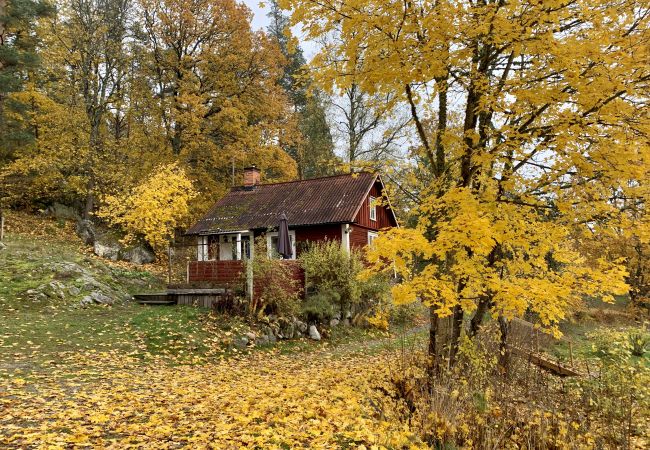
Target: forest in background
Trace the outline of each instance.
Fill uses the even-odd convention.
[[[127,204],[140,194],[159,190],[156,180],[170,179],[168,192],[140,205],[139,215],[156,214],[169,202],[184,212],[167,214],[165,219],[180,227],[204,211],[233,185],[241,184],[242,168],[255,163],[262,171],[264,182],[310,178],[348,171],[385,157],[387,151],[402,151],[395,146],[396,135],[384,137],[386,113],[362,92],[342,92],[332,95],[314,85],[301,48],[291,33],[288,18],[273,1],[269,15],[270,25],[266,31],[251,30],[251,10],[232,0],[196,0],[185,2],[138,0],[65,0],[53,2],[34,0],[0,1],[0,207],[43,209],[56,202],[76,208],[84,218],[101,217],[118,226],[125,212],[114,206]],[[335,141],[340,140],[347,149],[335,155]],[[371,132],[379,136],[374,142],[367,138]],[[161,234],[169,236],[169,225]]]

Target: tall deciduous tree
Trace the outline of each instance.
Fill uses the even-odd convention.
[[[231,168],[254,162],[269,176],[278,179],[290,179],[296,175],[295,165],[282,149],[285,144],[295,139],[295,123],[287,119],[288,103],[283,91],[276,81],[281,75],[281,54],[264,33],[252,31],[250,25],[250,10],[232,0],[194,0],[183,2],[168,0],[142,0],[141,5],[144,34],[142,44],[150,49],[151,78],[158,103],[157,110],[174,155],[191,168],[190,176],[199,182],[197,187],[207,194],[220,194],[231,182]],[[212,202],[211,195],[203,199]]]
[[[598,219],[602,226],[617,227],[621,218],[611,192],[623,192],[626,197],[641,197],[650,174],[649,123],[646,113],[648,96],[647,34],[650,11],[645,3],[630,0],[584,0],[548,2],[505,2],[500,0],[472,2],[333,1],[285,0],[283,6],[294,8],[294,20],[303,22],[312,38],[340,29],[342,39],[333,49],[343,63],[342,67],[325,66],[319,81],[352,86],[344,74],[355,72],[355,81],[366,91],[384,94],[397,93],[409,106],[425,163],[418,208],[419,220],[415,230],[394,230],[378,242],[370,256],[376,270],[387,269],[385,261],[393,260],[404,281],[394,288],[395,302],[425,301],[431,311],[430,350],[433,361],[439,353],[437,324],[440,317],[452,316],[451,359],[452,364],[467,315],[469,319],[468,336],[475,336],[487,311],[499,320],[505,352],[510,319],[528,310],[536,313],[541,324],[551,329],[587,294],[604,296],[625,291],[623,267],[605,259],[585,260],[569,237],[573,230],[588,228]],[[365,49],[361,66],[348,56],[357,48]]]
[[[88,148],[85,160],[81,163],[87,179],[86,196],[84,210],[84,216],[88,218],[95,208],[99,186],[103,172],[100,168],[102,162],[110,157],[103,133],[109,110],[121,102],[120,96],[128,62],[126,47],[129,27],[130,12],[133,5],[130,0],[71,0],[62,5],[59,17],[53,23],[52,35],[58,42],[58,56],[67,70],[67,80],[78,94],[83,105],[87,120]]]
[[[320,39],[322,50],[314,66],[328,67],[341,75],[326,86],[331,93],[329,107],[335,134],[342,148],[340,152],[350,171],[366,168],[379,169],[395,164],[396,159],[404,156],[410,118],[399,101],[399,97],[392,92],[382,93],[371,91],[357,81],[358,72],[362,70],[366,50],[360,45],[355,45],[354,33],[350,34],[352,38],[345,54],[340,54],[337,50],[342,44],[340,27],[335,27],[330,35]]]
[[[340,96],[333,98],[332,105],[335,127],[344,144],[345,160],[351,170],[367,166],[380,167],[403,151],[401,147],[405,142],[407,125],[410,119],[396,117],[393,105],[392,95],[371,95],[363,91],[359,84],[353,83],[347,87],[343,88]]]
[[[298,166],[298,174],[301,179],[326,175],[331,173],[335,158],[333,141],[326,115],[324,100],[325,94],[314,87],[308,72],[303,51],[292,36],[290,26],[290,19],[282,11],[275,0],[273,0],[268,16],[271,21],[267,31],[271,37],[277,44],[285,59],[282,74],[278,81],[287,94],[292,105],[293,113],[297,120],[300,133],[299,139],[287,148],[287,152],[295,159]]]

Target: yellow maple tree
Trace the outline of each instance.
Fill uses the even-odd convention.
[[[622,219],[616,198],[646,198],[650,167],[648,99],[647,31],[650,18],[647,5],[630,0],[510,2],[496,1],[463,2],[339,1],[283,0],[282,5],[293,10],[293,21],[302,24],[308,36],[314,39],[332,32],[340,33],[341,40],[315,57],[314,66],[322,67],[317,78],[323,85],[356,83],[369,93],[399,93],[395,100],[409,107],[418,139],[419,184],[413,193],[416,229],[390,231],[377,241],[369,256],[375,270],[397,271],[403,281],[393,289],[396,302],[422,301],[431,308],[430,354],[436,355],[438,318],[452,316],[451,350],[449,357],[453,363],[465,319],[470,315],[468,335],[475,335],[487,313],[498,319],[505,344],[510,319],[528,310],[537,314],[540,324],[557,333],[557,323],[587,294],[608,299],[626,291],[622,261],[584,258],[570,235],[577,229],[593,232],[596,220],[601,228],[619,227]],[[339,64],[320,64],[334,53]]]
[[[122,195],[109,195],[104,198],[104,204],[96,214],[100,217],[106,219],[112,224],[121,227],[126,233],[126,239],[131,240],[138,237],[142,238],[157,250],[163,249],[168,243],[175,229],[184,225],[190,216],[190,202],[197,194],[185,172],[178,164],[173,163],[161,166],[145,180],[130,191]]]

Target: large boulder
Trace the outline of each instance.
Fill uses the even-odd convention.
[[[89,274],[85,274],[75,280],[75,284],[81,286],[82,290],[87,292],[96,291],[107,292],[111,292],[111,287],[99,281]]]
[[[109,241],[98,241],[100,240],[94,242],[93,251],[97,256],[116,261],[119,259],[120,251],[121,248],[119,242]]]
[[[64,288],[65,290],[65,285],[57,280],[53,280],[42,287],[41,290],[47,297],[51,298],[55,298],[64,299],[65,297]]]
[[[90,220],[78,220],[76,227],[76,233],[86,245],[93,245],[96,239],[96,233],[94,225]]]
[[[260,347],[267,346],[271,343],[270,342],[269,336],[265,335],[264,335],[257,337],[257,339],[255,341],[255,345]]]
[[[92,240],[94,253],[98,256],[115,261],[119,260],[128,261],[139,265],[151,263],[155,261],[155,255],[152,249],[146,243],[137,243],[126,247],[120,240],[120,236],[116,231],[98,232],[92,227],[92,223],[84,223],[85,221],[80,221],[77,228],[79,236],[88,243]]]
[[[51,216],[57,219],[71,220],[75,220],[79,218],[79,214],[75,208],[58,203],[54,203],[45,210],[46,214]]]
[[[120,252],[120,259],[126,260],[139,265],[151,263],[155,261],[155,253],[144,244],[139,244],[134,246],[133,246],[126,250]]]
[[[94,291],[88,295],[83,298],[80,302],[81,306],[86,306],[92,304],[96,304],[111,305],[115,302],[112,298],[98,291]]]
[[[295,330],[293,322],[285,318],[280,318],[278,322],[279,325],[278,336],[281,339],[293,339],[295,334]]]
[[[236,349],[242,350],[246,348],[249,342],[248,338],[245,336],[238,336],[233,339],[232,344]]]
[[[306,334],[308,330],[308,324],[299,320],[296,320],[294,323],[295,329],[301,334]]]
[[[309,328],[309,337],[313,340],[320,341],[321,339],[320,332],[319,334],[318,330],[315,325],[311,325]]]
[[[73,262],[67,262],[62,262],[46,263],[41,266],[43,272],[53,272],[55,279],[61,280],[65,280],[69,279],[74,278],[85,272],[83,268],[79,265]]]
[[[81,289],[76,286],[73,285],[68,287],[68,291],[71,296],[76,296],[80,294],[81,293]]]

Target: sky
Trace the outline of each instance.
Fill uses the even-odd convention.
[[[266,15],[269,10],[268,3],[263,9],[260,5],[260,0],[243,0],[243,3],[247,5],[252,11],[254,15],[252,22],[252,26],[254,30],[261,29],[266,29],[269,21]]]
[[[253,12],[252,27],[255,30],[262,29],[266,30],[266,29],[270,22],[267,16],[269,9],[269,1],[251,0],[239,0],[243,3]],[[299,26],[292,27],[293,35],[298,38],[305,57],[310,61],[317,49],[315,44],[301,38],[301,31]],[[260,3],[264,3],[264,7],[260,6]]]

